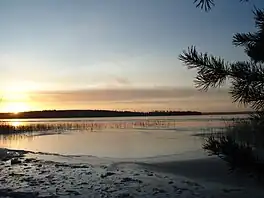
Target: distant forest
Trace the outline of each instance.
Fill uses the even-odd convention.
[[[78,118],[82,117],[83,118],[88,117],[86,118],[97,117],[124,117],[145,116],[173,116],[194,115],[199,115],[203,114],[201,112],[193,111],[161,111],[145,112],[123,111],[98,110],[46,110],[44,111],[37,111],[21,112],[17,114],[11,113],[0,113],[0,119],[10,119],[37,118]]]

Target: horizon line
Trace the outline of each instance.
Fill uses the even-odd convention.
[[[145,111],[127,110],[122,110],[104,109],[44,109],[42,110],[32,110],[28,111],[14,112],[0,112],[0,114],[16,114],[32,112],[37,112],[54,111],[104,111],[121,112],[138,112],[142,113],[159,112],[198,112],[203,114],[218,113],[251,113],[256,111],[244,111],[246,110],[238,111],[206,111],[188,110],[157,110]]]

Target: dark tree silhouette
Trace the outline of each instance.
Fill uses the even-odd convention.
[[[264,34],[264,10],[257,9],[254,11],[256,32],[240,33],[235,34],[233,38],[233,44],[236,46],[240,46],[244,47],[245,51],[250,60],[246,61],[227,62],[223,58],[214,56],[207,53],[198,53],[195,46],[191,46],[180,55],[179,59],[186,65],[188,69],[197,69],[197,75],[195,79],[196,87],[202,90],[207,90],[211,87],[219,87],[225,83],[228,78],[231,82],[230,92],[235,103],[236,102],[242,103],[245,105],[250,105],[255,110],[260,111],[264,110]]]
[[[215,0],[194,0],[194,5],[195,3],[197,8],[198,7],[205,10],[206,11],[212,10],[211,9],[214,5],[215,7]],[[247,2],[250,0],[238,0],[241,2]]]
[[[218,156],[228,162],[231,171],[238,169],[254,174],[258,178],[264,178],[264,153],[262,152],[264,147],[264,84],[264,10],[259,9],[255,9],[254,15],[256,31],[247,33],[238,33],[233,36],[233,45],[243,47],[245,52],[249,59],[248,61],[241,61],[229,62],[220,57],[217,57],[210,54],[197,52],[196,47],[192,46],[182,52],[179,58],[188,69],[197,69],[197,74],[195,80],[196,87],[205,91],[210,88],[221,87],[228,79],[231,82],[230,93],[232,95],[233,101],[248,105],[258,112],[251,116],[250,120],[243,120],[234,123],[234,126],[228,127],[221,133],[213,133],[206,137],[203,147],[209,154]],[[195,5],[208,12],[214,5],[214,0],[194,0]],[[248,0],[239,0],[243,2]]]

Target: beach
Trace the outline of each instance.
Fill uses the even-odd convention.
[[[1,151],[2,162],[0,166],[1,172],[0,178],[1,186],[0,193],[1,197],[102,197],[180,197],[184,198],[191,197],[217,198],[224,197],[240,197],[245,198],[253,196],[259,198],[264,196],[264,190],[255,180],[240,174],[228,174],[228,170],[226,164],[222,161],[214,157],[210,158],[178,161],[170,161],[154,159],[148,159],[137,161],[130,161],[103,159],[92,157],[68,156],[64,156],[41,153],[37,153],[22,151],[14,151],[3,149]]]

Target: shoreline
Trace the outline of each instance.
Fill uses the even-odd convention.
[[[191,197],[232,197],[236,198],[240,197],[244,198],[252,196],[259,198],[264,196],[264,190],[252,179],[236,174],[228,175],[227,167],[225,163],[216,158],[183,160],[174,161],[138,162],[133,160],[120,162],[113,160],[109,161],[98,158],[89,158],[90,162],[80,163],[69,163],[37,159],[37,153],[35,157],[28,155],[26,151],[15,151],[2,149],[0,151],[2,158],[5,151],[8,156],[5,161],[1,161],[0,167],[1,171],[0,180],[1,184],[0,193],[1,197],[67,197],[71,196],[76,197],[175,197],[180,197],[184,198]]]
[[[45,114],[49,112],[54,112],[52,111],[32,111],[28,112],[20,112],[19,114],[9,113],[0,113],[0,119],[3,120],[13,120],[20,119],[18,120],[37,119],[81,119],[88,118],[92,119],[109,118],[128,118],[155,117],[179,117],[184,116],[182,117],[195,116],[217,116],[221,115],[225,116],[230,115],[248,115],[255,112],[247,112],[249,111],[241,112],[209,112],[187,111],[174,111],[162,114],[155,114],[155,112],[129,112],[132,114],[126,115],[127,114],[109,115],[71,115],[70,117],[68,112],[66,115],[58,115],[54,116],[48,115]],[[63,112],[64,113],[68,111],[71,112],[71,111],[84,112],[88,110],[58,110],[57,113]],[[37,113],[41,115],[33,115],[30,114],[34,114]],[[118,112],[116,113],[124,113],[122,112],[116,111]],[[43,113],[46,115],[42,115]]]
[[[0,113],[0,119],[37,119],[50,118],[48,119],[57,118],[96,118],[117,117],[137,117],[158,116],[175,116],[196,115],[200,115],[203,113],[196,111],[152,111],[148,112],[130,111],[126,111],[104,110],[44,110],[42,111],[33,111],[21,112],[17,114],[11,113]]]

